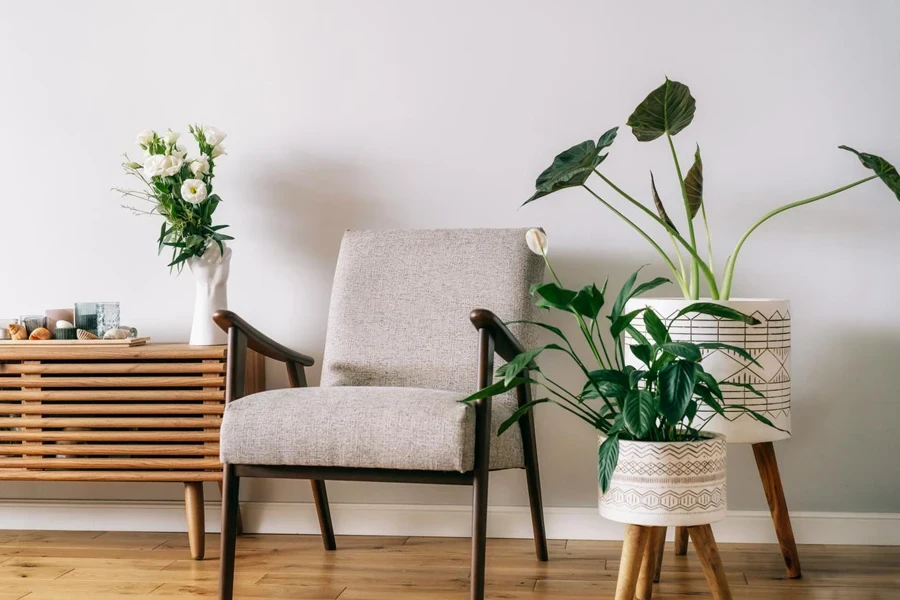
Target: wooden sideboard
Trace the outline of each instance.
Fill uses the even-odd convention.
[[[191,555],[200,560],[205,552],[203,482],[222,482],[222,468],[219,462],[219,429],[224,408],[227,350],[226,346],[190,346],[186,344],[150,344],[134,347],[53,345],[36,343],[0,344],[0,480],[39,481],[183,482]],[[264,390],[264,358],[252,351],[247,359],[247,394]]]

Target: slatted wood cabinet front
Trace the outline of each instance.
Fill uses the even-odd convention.
[[[0,480],[197,482],[193,494],[201,481],[222,481],[219,459],[219,428],[224,410],[226,346],[193,347],[183,344],[150,344],[135,347],[61,346],[26,343],[0,346]],[[262,357],[253,353],[248,359],[247,392],[262,390]]]

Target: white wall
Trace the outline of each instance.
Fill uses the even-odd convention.
[[[890,1],[624,2],[181,2],[131,3],[107,1],[5,3],[0,20],[0,255],[4,257],[0,317],[96,299],[120,299],[125,320],[156,340],[186,340],[191,316],[192,278],[170,276],[154,248],[159,222],[130,216],[109,188],[127,183],[119,168],[121,151],[135,152],[133,134],[143,128],[186,130],[187,122],[204,121],[228,131],[229,156],[219,162],[217,189],[224,199],[220,215],[236,236],[230,291],[232,307],[283,341],[321,358],[330,285],[341,232],[347,228],[545,226],[559,272],[574,286],[611,274],[614,283],[643,262],[662,274],[653,251],[582,192],[566,192],[519,210],[537,175],[558,151],[624,122],[635,105],[667,75],[689,84],[699,103],[696,121],[675,140],[686,163],[696,141],[703,145],[708,205],[720,262],[751,220],[774,206],[836,187],[866,174],[855,158],[836,149],[842,142],[900,161],[899,4]],[[751,237],[740,262],[735,294],[787,297],[794,303],[794,439],[777,445],[791,508],[806,511],[900,512],[900,480],[896,368],[900,355],[897,258],[900,203],[874,182],[839,197],[779,218]],[[596,502],[594,433],[561,413],[545,407],[538,414],[545,497],[551,507],[590,507]],[[638,144],[624,127],[604,167],[621,185],[646,199],[650,167],[673,206],[677,192],[664,144]],[[173,485],[3,484],[0,497],[178,498]],[[466,490],[404,486],[331,484],[336,502],[466,503]],[[729,498],[734,509],[765,507],[749,447],[732,448]],[[303,482],[253,482],[247,499],[291,501],[310,499]],[[496,475],[492,503],[525,504],[524,480],[517,472]],[[273,368],[270,385],[286,382]]]

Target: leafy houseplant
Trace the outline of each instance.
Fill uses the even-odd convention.
[[[557,342],[527,350],[496,370],[496,382],[464,399],[470,402],[504,393],[523,383],[539,386],[547,392],[547,396],[523,405],[499,427],[500,435],[535,406],[542,403],[553,403],[597,429],[605,439],[598,448],[598,474],[601,491],[607,492],[617,465],[620,442],[697,442],[710,437],[702,431],[706,422],[698,418],[698,408],[702,405],[721,415],[726,407],[744,411],[763,424],[772,425],[766,417],[744,406],[731,407],[723,403],[722,386],[738,386],[761,396],[752,385],[718,381],[704,369],[702,349],[724,349],[736,353],[751,363],[756,361],[745,349],[718,342],[693,343],[672,340],[669,329],[650,307],[624,312],[628,300],[671,281],[663,277],[637,284],[638,271],[631,275],[617,295],[606,317],[613,344],[608,347],[601,333],[601,313],[606,303],[606,286],[587,285],[579,290],[566,289],[555,273],[546,254],[546,237],[541,230],[528,231],[528,246],[543,255],[554,282],[534,285],[532,291],[537,307],[568,313],[574,318],[592,356],[582,358],[562,330],[546,323],[525,321],[552,333]],[[562,352],[576,364],[584,377],[584,386],[579,390],[571,391],[547,375],[535,361],[545,351]],[[757,319],[720,304],[697,302],[682,309],[682,314],[702,314],[753,325]],[[629,348],[642,364],[638,367],[626,364],[624,335],[626,331],[637,342]],[[640,316],[645,324],[648,336],[643,335],[632,324]]]
[[[212,314],[217,310],[227,308],[227,280],[229,274],[231,251],[224,242],[235,238],[220,232],[229,225],[213,225],[213,215],[222,199],[212,190],[216,159],[226,153],[222,142],[227,135],[216,128],[192,124],[188,129],[200,148],[197,158],[189,158],[185,149],[178,144],[179,134],[170,130],[161,134],[147,129],[138,134],[137,141],[145,155],[143,164],[126,159],[122,166],[126,173],[141,181],[141,189],[113,188],[125,197],[136,198],[150,204],[148,209],[124,206],[139,215],[158,215],[164,218],[157,241],[159,254],[166,247],[173,249],[169,268],[181,272],[186,262],[196,277],[194,317],[190,340],[191,345],[212,345],[225,343],[225,334],[212,322]]]
[[[696,104],[687,85],[668,79],[648,95],[637,107],[626,122],[639,142],[649,142],[664,136],[670,149],[681,193],[686,223],[686,238],[666,210],[656,188],[654,176],[650,174],[650,190],[655,211],[618,186],[598,168],[608,155],[600,153],[612,145],[617,135],[618,126],[606,131],[596,142],[589,140],[561,152],[536,181],[536,192],[525,204],[566,188],[581,186],[641,235],[657,252],[671,271],[685,299],[699,300],[701,273],[706,282],[712,300],[726,300],[730,298],[735,267],[739,253],[747,239],[757,228],[776,215],[791,209],[816,202],[878,178],[900,199],[900,176],[895,167],[879,156],[858,151],[843,145],[838,148],[854,153],[865,167],[872,170],[874,174],[826,192],[781,206],[767,213],[749,227],[739,240],[725,263],[721,279],[717,277],[703,191],[704,174],[699,145],[695,151],[693,164],[685,175],[672,138],[693,122]],[[610,202],[586,184],[591,174],[596,174],[610,189],[641,211],[669,237],[674,249],[674,260],[653,236],[621,212]],[[693,221],[699,213],[702,219],[706,241],[706,258],[702,257]],[[686,252],[689,263],[689,271],[681,250]]]

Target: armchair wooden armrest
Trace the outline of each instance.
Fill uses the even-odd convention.
[[[267,357],[286,363],[291,362],[306,367],[314,366],[314,358],[291,349],[273,340],[252,326],[245,320],[235,313],[229,310],[219,310],[214,313],[213,318],[216,324],[227,333],[231,326],[241,331],[247,338],[247,347]]]
[[[494,347],[496,354],[503,358],[504,360],[509,361],[519,354],[525,351],[525,349],[499,317],[489,310],[485,309],[477,308],[470,313],[470,320],[477,330],[486,330],[494,340]]]

